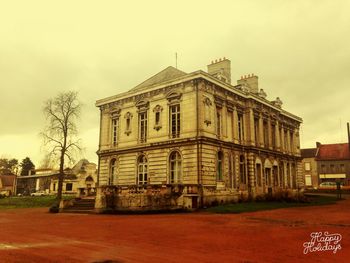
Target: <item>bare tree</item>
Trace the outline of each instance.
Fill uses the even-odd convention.
[[[77,92],[70,91],[68,92],[60,93],[55,97],[46,101],[42,112],[45,114],[48,124],[43,133],[44,143],[49,149],[49,154],[58,159],[59,167],[57,199],[58,203],[62,198],[62,190],[64,175],[65,160],[71,161],[75,153],[81,150],[80,141],[77,137],[78,130],[76,124],[77,120],[80,116],[81,110],[81,104],[79,101]]]

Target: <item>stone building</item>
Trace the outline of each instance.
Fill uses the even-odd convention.
[[[266,100],[266,93],[258,87],[258,76],[252,75],[245,76],[238,80],[236,85],[231,84],[231,69],[230,60],[223,58],[208,65],[208,72],[200,71],[186,73],[170,66],[127,92],[99,100],[95,103],[100,110],[100,122],[98,191],[96,201],[96,209],[112,208],[117,210],[132,209],[157,209],[194,208],[234,201],[243,196],[251,196],[281,189],[295,189],[303,187],[299,140],[299,129],[302,119],[282,109],[282,102],[278,97],[272,101]]]

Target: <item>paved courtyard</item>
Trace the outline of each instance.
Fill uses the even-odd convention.
[[[228,214],[224,215],[203,213],[181,214],[137,215],[98,215],[76,214],[49,214],[46,209],[20,209],[0,210],[0,262],[317,262],[349,262],[350,254],[350,199],[331,205],[315,207],[294,208],[239,214]],[[331,251],[320,251],[303,254],[303,243],[311,240],[310,233],[319,231],[323,235],[326,230],[329,234],[338,234],[342,235],[341,248],[335,254]],[[320,240],[321,245],[325,245],[325,240]],[[310,245],[310,250],[317,245]]]

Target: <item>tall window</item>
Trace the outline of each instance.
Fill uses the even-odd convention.
[[[268,147],[269,143],[268,142],[269,138],[268,131],[268,125],[266,121],[264,121],[263,124],[263,129],[264,145],[266,147]]]
[[[286,151],[290,150],[288,148],[288,140],[287,131],[284,131],[284,150]]]
[[[175,151],[171,153],[169,157],[170,178],[170,183],[180,183],[181,181],[182,176],[180,175],[182,174],[181,169],[181,158],[180,154],[176,151]]]
[[[290,132],[290,151],[293,152],[294,152],[294,138],[293,140],[294,135],[293,132]]]
[[[255,145],[258,146],[259,144],[259,120],[258,118],[254,118],[254,131],[255,141]]]
[[[116,175],[116,159],[112,159],[110,163],[110,173],[109,180],[108,184],[111,185],[115,184],[114,183],[114,182]]]
[[[262,164],[258,163],[256,165],[256,174],[257,180],[257,184],[260,188],[262,186],[262,182],[261,165]]]
[[[294,162],[291,166],[292,174],[292,187],[293,189],[297,188],[297,183],[296,168]]]
[[[178,138],[180,135],[180,105],[178,104],[176,105],[174,105],[170,106],[169,111],[170,109],[170,134],[171,138]]]
[[[276,146],[276,127],[275,125],[271,125],[271,137],[272,147],[275,148]]]
[[[246,184],[246,173],[245,160],[244,155],[240,155],[239,171],[240,175],[240,183]]]
[[[217,179],[218,181],[222,181],[223,179],[223,154],[220,150],[217,154]]]
[[[279,138],[281,151],[283,149],[282,140],[283,137],[282,132],[282,128],[279,128]]]
[[[113,146],[116,146],[117,145],[117,141],[118,139],[117,137],[118,133],[117,135],[118,131],[118,119],[112,119],[112,142]]]
[[[238,116],[238,137],[239,141],[242,141],[244,138],[244,127],[243,118],[243,114],[239,113]]]
[[[310,171],[311,169],[311,163],[310,162],[306,162],[305,161],[304,166],[305,171]]]
[[[216,126],[217,130],[217,136],[221,137],[219,136],[223,135],[221,134],[222,132],[222,124],[221,117],[222,119],[221,114],[221,110],[219,109],[217,109],[217,128]]]
[[[345,165],[344,164],[340,164],[340,172],[345,172]]]
[[[138,159],[138,168],[137,172],[138,174],[137,181],[138,179],[138,184],[147,184],[148,182],[148,166],[147,157],[146,159],[145,155],[141,155]]]
[[[147,140],[147,112],[142,112],[140,113],[139,114],[139,136],[140,142],[146,142]]]

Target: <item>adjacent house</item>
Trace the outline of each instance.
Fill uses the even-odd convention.
[[[319,177],[317,167],[316,157],[317,149],[315,148],[309,148],[307,149],[301,149],[302,165],[305,183],[305,187],[308,188],[317,188],[319,184]]]
[[[81,159],[72,169],[68,168],[64,169],[63,194],[91,195],[95,193],[95,189],[97,180],[97,175],[96,164],[92,163],[85,159]],[[40,191],[45,192],[48,194],[53,194],[57,193],[58,183],[58,171],[50,168],[46,168],[42,169],[35,169],[35,175],[17,176],[17,193],[25,195]]]
[[[317,143],[317,152],[316,156],[317,166],[319,177],[319,182],[332,181],[341,180],[344,184],[349,185],[350,183],[350,160],[349,147],[348,143],[329,144],[325,144]]]
[[[77,194],[80,196],[90,195],[94,195],[97,179],[97,173],[96,164],[92,163],[85,159],[81,159],[72,169],[65,169],[65,176],[63,184],[63,193],[70,194]],[[57,193],[58,180],[57,176],[51,180],[50,191],[52,193]]]
[[[268,100],[265,91],[259,88],[258,77],[252,74],[241,77],[236,84],[231,83],[231,61],[225,58],[212,62],[208,67],[208,72],[198,71],[187,73],[170,66],[129,91],[96,101],[96,105],[100,111],[100,134],[98,154],[99,160],[99,167],[96,209],[112,208],[117,210],[134,209],[164,209],[187,208],[191,209],[220,203],[237,201],[237,199],[285,189],[301,189],[304,185],[301,163],[299,129],[302,119],[282,109],[282,102],[278,97],[274,100]]]
[[[309,187],[317,188],[321,182],[334,182],[339,180],[345,185],[350,185],[350,162],[349,145],[348,143],[326,144],[322,144],[318,142],[316,144],[316,148],[305,149],[301,149],[301,153],[303,165],[303,170],[305,181],[305,185]]]

